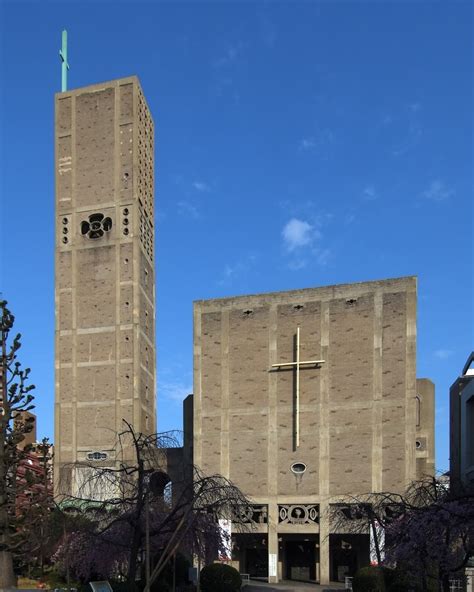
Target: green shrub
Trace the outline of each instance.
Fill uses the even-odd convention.
[[[370,566],[359,569],[353,579],[352,583],[353,591],[356,592],[385,592],[384,587],[384,575],[381,568],[371,567]]]
[[[237,592],[240,590],[242,582],[239,572],[234,568],[225,564],[216,563],[204,567],[201,571],[200,580],[201,588],[202,592]]]
[[[406,574],[402,569],[391,569],[384,567],[371,567],[360,568],[353,579],[353,592],[404,592],[411,591],[415,592],[420,589]]]

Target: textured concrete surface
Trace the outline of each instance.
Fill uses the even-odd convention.
[[[229,478],[256,503],[268,507],[267,523],[254,525],[258,532],[267,535],[267,552],[278,557],[278,573],[280,578],[286,574],[284,536],[300,534],[302,541],[315,540],[316,579],[324,583],[338,576],[329,573],[330,535],[329,505],[348,496],[380,491],[402,492],[417,475],[417,471],[432,468],[434,431],[432,384],[427,380],[420,382],[419,414],[416,407],[416,277],[401,278],[194,302],[194,461],[207,473],[220,473]],[[300,326],[300,360],[324,360],[323,364],[301,368],[299,378],[299,426],[300,444],[296,447],[296,372],[292,369],[272,370],[272,364],[293,362],[295,358],[295,336]],[[316,521],[282,518],[282,508],[297,505],[304,512],[313,505],[318,508],[319,515]],[[245,573],[245,551],[242,547],[236,567]],[[293,463],[304,463],[307,471],[296,475],[291,469]],[[349,541],[333,540],[335,552]]]
[[[153,204],[153,123],[137,78],[130,77],[57,94],[55,115],[56,169],[56,360],[55,467],[56,493],[60,482],[67,490],[72,488],[70,463],[88,462],[88,453],[99,452],[108,455],[102,464],[108,466],[115,464],[117,433],[124,429],[124,417],[138,431],[152,434],[155,430],[155,298]],[[98,215],[104,222],[91,218]]]

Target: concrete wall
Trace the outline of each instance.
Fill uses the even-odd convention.
[[[402,492],[416,476],[416,277],[407,277],[380,281],[194,302],[194,462],[208,473],[220,473],[229,478],[257,503],[268,507],[268,521],[263,527],[268,536],[269,566],[279,553],[278,538],[289,533],[303,537],[319,535],[319,581],[324,584],[330,580],[330,504],[346,496],[381,491]],[[295,370],[271,371],[272,364],[295,361],[295,336],[299,325],[301,334],[300,360],[325,360],[322,364],[300,369],[299,433],[300,443],[296,446]],[[301,512],[317,507],[318,519],[304,522],[281,519],[285,508],[298,507]],[[293,463],[305,463],[306,471],[298,476],[291,469]],[[269,573],[270,582],[278,581],[278,573]]]
[[[427,379],[417,379],[417,393],[415,401],[416,435],[416,460],[417,478],[420,479],[427,476],[433,476],[435,473],[435,433],[434,429],[435,421],[435,387],[431,380]]]
[[[88,452],[103,451],[109,456],[106,464],[113,463],[116,455],[116,434],[124,428],[123,417],[139,431],[151,433],[155,431],[155,308],[153,195],[153,123],[137,78],[132,77],[56,94],[56,101],[56,388],[55,435],[57,469],[67,464],[87,460]],[[108,223],[97,222],[101,236],[94,238],[93,217],[100,213]],[[57,489],[60,471],[56,469]]]
[[[368,491],[401,491],[416,475],[415,452],[415,423],[416,278],[407,278],[198,302],[194,304],[195,342],[194,459],[206,471],[223,473],[257,500],[288,497],[316,501],[326,497]],[[320,368],[308,367],[300,371],[300,447],[294,447],[294,376],[292,371],[269,372],[272,363],[293,360],[294,337],[298,324],[301,328],[301,360],[325,359]],[[308,471],[298,479],[290,469],[293,462],[305,462]]]

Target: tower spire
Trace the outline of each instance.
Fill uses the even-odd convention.
[[[61,91],[63,92],[67,91],[67,72],[70,67],[67,58],[67,30],[62,30],[62,47],[59,51],[60,56],[62,64],[62,70]]]

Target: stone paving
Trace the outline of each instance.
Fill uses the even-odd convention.
[[[336,583],[332,583],[328,585],[321,586],[317,584],[290,581],[286,581],[276,584],[270,584],[263,582],[255,581],[251,580],[250,582],[245,584],[242,588],[242,592],[296,592],[303,591],[310,592],[311,590],[314,592],[330,592],[344,590],[344,584]]]

